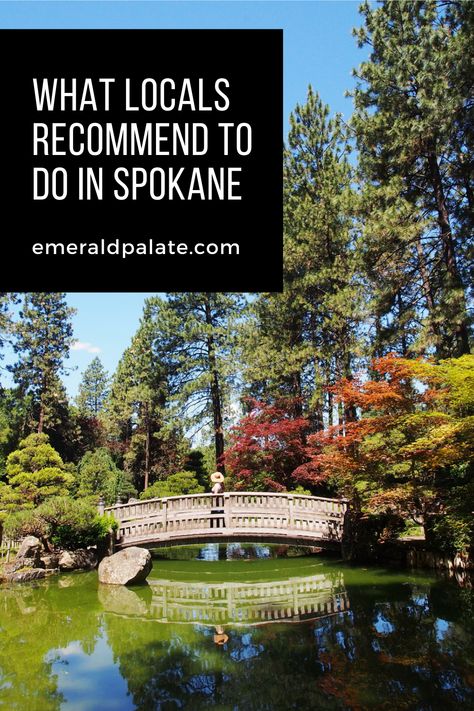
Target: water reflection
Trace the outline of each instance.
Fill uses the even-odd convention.
[[[91,584],[95,574],[86,574],[79,576],[65,576],[53,582],[48,581],[38,584],[4,586],[0,588],[0,707],[10,710],[40,709],[46,711],[60,710],[66,699],[58,683],[58,675],[54,668],[56,662],[65,663],[62,651],[76,641],[78,653],[84,656],[93,655],[100,635],[98,614],[99,603],[96,597],[91,595]]]
[[[0,588],[0,707],[13,711],[115,710],[234,709],[238,711],[293,709],[438,709],[471,708],[474,704],[474,656],[473,593],[424,575],[375,569],[348,568],[322,560],[315,569],[302,559],[290,561],[220,562],[213,564],[166,561],[158,566],[148,585],[139,588],[99,587],[95,573],[67,576],[30,585]],[[243,579],[250,577],[249,569],[260,571],[262,579],[252,582],[235,579],[239,569]],[[221,581],[202,582],[212,567],[222,572]],[[197,580],[177,579],[197,574]]]
[[[217,543],[209,543],[199,547],[196,554],[192,547],[187,548],[189,557],[210,562],[221,560],[243,560],[266,559],[276,555],[276,550],[269,545],[253,544],[244,544],[237,542],[232,542],[224,545]],[[169,549],[164,555],[165,558],[167,553],[173,558],[176,554],[174,549]],[[295,548],[297,547],[280,546],[281,549]]]
[[[312,619],[345,611],[350,607],[342,570],[310,576],[268,581],[260,583],[244,583],[232,582],[206,583],[153,579],[146,588],[132,590],[122,587],[101,586],[98,591],[99,599],[105,611],[120,615],[151,619],[166,623],[197,623],[215,625],[231,624],[236,625],[252,625],[280,621],[294,621]]]
[[[351,609],[289,625],[276,621],[271,624],[248,626],[168,623],[137,626],[136,619],[106,614],[107,635],[138,709],[210,708],[255,709],[302,709],[313,708],[336,709],[447,709],[474,703],[472,658],[473,648],[472,628],[468,631],[462,624],[460,615],[446,619],[438,618],[432,586],[403,584],[400,579],[396,582],[387,575],[389,592],[386,599],[382,592],[383,586],[363,585],[359,591],[348,585]]]

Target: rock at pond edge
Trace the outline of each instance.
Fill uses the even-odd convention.
[[[105,558],[100,562],[98,570],[99,582],[110,585],[130,585],[142,582],[146,579],[152,568],[152,558],[150,552],[146,549],[138,547],[130,547],[118,552],[111,556]]]
[[[6,575],[10,575],[23,568],[38,569],[45,567],[41,561],[42,545],[39,539],[34,536],[26,536],[23,540],[17,553],[15,559],[11,562],[5,564],[3,573]]]
[[[61,571],[86,570],[90,570],[96,567],[98,561],[97,552],[93,549],[79,549],[75,550],[66,550],[62,552],[59,558],[59,567]]]
[[[22,583],[36,580],[43,579],[59,572],[59,570],[39,568],[32,568],[3,575],[3,581],[11,583]]]

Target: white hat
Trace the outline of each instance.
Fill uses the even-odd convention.
[[[213,483],[221,483],[224,481],[224,477],[222,473],[220,472],[213,472],[215,473],[211,474],[210,478]]]

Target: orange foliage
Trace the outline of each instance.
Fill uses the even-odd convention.
[[[435,365],[421,359],[411,360],[389,355],[373,361],[370,367],[376,378],[369,380],[359,376],[352,379],[343,378],[330,389],[337,403],[342,403],[344,412],[356,407],[359,419],[340,423],[310,436],[307,449],[308,460],[295,470],[294,477],[302,483],[316,484],[329,481],[338,492],[351,497],[362,490],[369,510],[418,509],[435,504],[432,489],[437,473],[448,467],[474,458],[473,417],[458,418],[450,410],[450,389],[445,383],[442,371]]]

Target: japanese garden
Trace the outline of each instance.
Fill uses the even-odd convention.
[[[0,293],[0,700],[6,709],[259,709],[447,709],[474,703],[474,516],[474,335],[473,331],[474,237],[474,4],[467,1],[364,2],[353,40],[367,56],[353,72],[351,118],[332,112],[312,85],[292,112],[283,152],[284,289],[282,293],[159,293],[144,299],[140,323],[112,373],[96,353],[82,373],[77,393],[68,392],[65,379],[77,335],[73,327],[74,309],[66,292]],[[223,476],[221,491],[211,490],[216,472]],[[113,560],[124,561],[122,570],[112,570]]]

